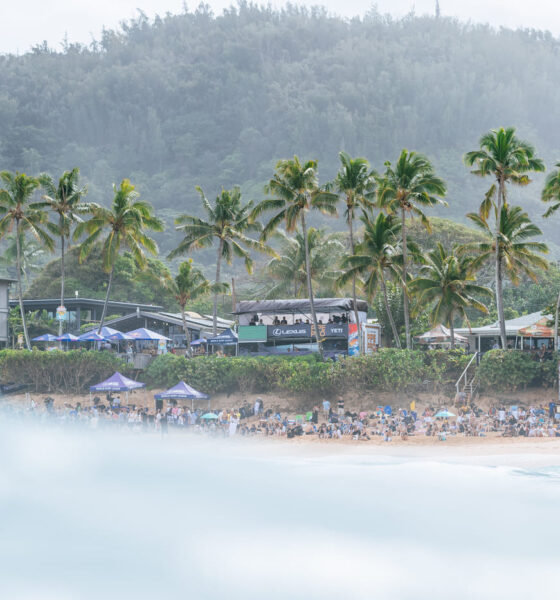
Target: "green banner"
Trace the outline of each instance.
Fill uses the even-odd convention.
[[[267,342],[267,325],[260,325],[258,326],[239,326],[238,331],[238,335],[239,343],[252,342]]]

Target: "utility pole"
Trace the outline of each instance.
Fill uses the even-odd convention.
[[[235,280],[232,276],[232,285],[231,289],[232,301],[232,312],[236,310],[236,297],[235,284]]]

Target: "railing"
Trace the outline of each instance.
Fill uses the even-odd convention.
[[[475,363],[477,359],[478,353],[474,353],[469,362],[456,383],[456,390],[458,395],[461,390],[470,392],[471,399],[476,391],[476,371],[470,380],[468,376],[469,372],[469,368]]]

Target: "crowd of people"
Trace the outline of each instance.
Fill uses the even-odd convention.
[[[115,428],[135,432],[157,432],[164,436],[172,430],[222,437],[283,437],[290,439],[306,436],[314,436],[320,439],[346,439],[366,441],[376,438],[388,442],[394,439],[406,440],[410,437],[430,437],[444,441],[451,436],[484,437],[489,435],[508,437],[560,437],[560,406],[553,401],[546,406],[495,405],[486,410],[459,397],[459,406],[452,407],[453,413],[442,407],[427,406],[418,412],[413,401],[408,408],[394,409],[390,406],[379,406],[373,411],[346,411],[344,399],[339,398],[334,405],[327,398],[307,412],[300,414],[288,414],[265,407],[261,397],[252,404],[245,404],[237,408],[206,411],[182,405],[176,402],[164,407],[152,409],[131,404],[123,405],[119,396],[107,395],[104,401],[95,396],[91,405],[65,403],[57,406],[51,397],[45,398],[42,406],[30,398],[26,404],[6,405],[4,409],[14,416],[52,422],[65,426],[81,426],[91,429]]]

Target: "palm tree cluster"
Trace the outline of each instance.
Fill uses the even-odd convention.
[[[493,130],[482,136],[478,149],[465,154],[465,163],[476,176],[493,178],[476,214],[466,215],[483,234],[486,240],[446,248],[440,244],[423,254],[409,237],[409,222],[416,218],[429,232],[431,225],[426,209],[445,204],[446,185],[426,155],[404,149],[395,162],[385,162],[380,172],[371,168],[367,159],[339,152],[340,168],[334,180],[320,185],[316,160],[301,160],[296,156],[278,162],[260,203],[244,202],[239,187],[223,190],[212,200],[198,187],[203,217],[185,213],[174,221],[182,238],[169,259],[216,245],[216,269],[212,284],[189,258],[179,265],[177,276],[170,283],[181,311],[188,341],[187,305],[201,296],[213,295],[213,333],[217,333],[218,295],[227,293],[230,286],[222,281],[222,265],[241,258],[248,273],[253,273],[253,251],[271,256],[265,268],[270,284],[268,297],[288,296],[309,298],[312,322],[318,332],[314,298],[328,289],[349,291],[357,308],[358,293],[372,302],[379,297],[389,323],[394,346],[412,348],[411,320],[418,305],[430,311],[432,323],[449,326],[453,347],[457,323],[468,323],[474,312],[489,313],[485,301],[495,296],[502,346],[507,347],[502,293],[505,279],[517,286],[522,275],[535,279],[541,269],[547,269],[545,244],[534,239],[542,234],[526,212],[508,202],[508,187],[529,185],[531,173],[545,170],[532,145],[518,138],[513,128]],[[61,263],[61,306],[64,302],[64,256],[72,242],[79,243],[80,260],[86,260],[94,245],[101,244],[104,269],[108,277],[105,302],[99,329],[104,325],[117,256],[127,249],[141,268],[147,264],[146,253],[156,255],[159,247],[149,233],[163,231],[164,226],[149,203],[141,200],[135,187],[127,178],[114,187],[110,207],[84,201],[88,190],[80,184],[78,168],[65,172],[58,181],[45,174],[35,178],[19,173],[0,172],[0,238],[10,236],[9,251],[16,264],[19,301],[26,346],[30,348],[24,314],[22,281],[32,267],[34,251],[55,249],[54,237],[59,239]],[[560,206],[560,162],[547,180],[541,199],[551,205],[544,216],[551,216]],[[346,244],[342,236],[311,225],[314,212],[337,218],[341,207],[348,234]],[[389,298],[395,288],[402,296],[404,335],[401,339]],[[477,282],[477,271],[488,262],[495,272],[494,292]],[[37,244],[24,251],[29,237]],[[318,351],[323,354],[322,340],[317,338]],[[559,292],[555,327],[558,331]]]

